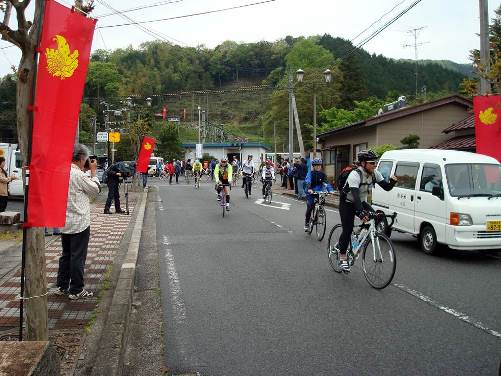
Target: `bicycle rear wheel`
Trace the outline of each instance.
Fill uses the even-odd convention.
[[[339,258],[338,257],[338,253],[335,247],[339,242],[342,232],[342,225],[337,223],[332,229],[329,234],[327,250],[327,254],[331,268],[336,272],[341,274],[342,270],[339,266],[338,262]]]
[[[316,223],[316,233],[317,239],[318,241],[322,241],[325,235],[326,229],[326,212],[323,206],[319,206],[317,214]]]
[[[374,289],[382,289],[388,286],[391,282],[394,276],[396,268],[396,259],[392,242],[387,236],[379,232],[375,232],[374,237],[374,243],[370,240],[365,244],[362,255],[362,270],[367,281]]]
[[[272,200],[272,191],[269,187],[268,190],[266,198],[266,202],[269,204],[271,204]]]

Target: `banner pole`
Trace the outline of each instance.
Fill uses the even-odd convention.
[[[35,110],[35,98],[36,84],[38,65],[38,49],[40,44],[45,8],[45,0],[39,3],[41,8],[39,15],[39,19],[33,21],[40,25],[37,31],[34,55],[34,65],[33,82],[31,98],[31,110],[29,118],[28,143],[27,161],[24,162],[25,167],[24,172],[24,204],[23,233],[22,252],[20,284],[20,305],[19,328],[19,341],[23,341],[24,302],[25,275],[26,259],[27,229],[24,225],[27,221],[28,215],[29,179],[29,168],[31,161],[32,145],[33,123],[33,114]]]

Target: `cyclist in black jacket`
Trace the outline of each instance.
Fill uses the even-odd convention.
[[[371,150],[363,150],[358,155],[359,167],[351,171],[341,192],[339,209],[342,226],[342,233],[339,242],[336,246],[339,253],[339,265],[342,270],[346,272],[350,272],[350,267],[347,257],[347,252],[354,226],[354,219],[357,215],[364,223],[370,219],[370,213],[375,211],[367,202],[367,198],[373,187],[377,184],[387,191],[392,190],[398,179],[394,176],[391,176],[390,181],[386,181],[379,171],[376,170],[378,155]]]

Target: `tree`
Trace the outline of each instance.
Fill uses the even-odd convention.
[[[315,40],[311,39],[303,39],[296,42],[289,53],[286,55],[285,59],[287,67],[295,70],[301,68],[301,69],[314,68],[325,69],[333,65],[334,61],[334,56],[327,50],[313,41]]]
[[[380,157],[387,151],[389,151],[397,149],[398,148],[394,145],[390,144],[384,144],[382,145],[377,145],[379,146],[374,145],[369,147],[369,149],[371,149],[373,151]]]
[[[401,143],[405,148],[414,149],[419,147],[419,142],[420,138],[418,135],[414,134],[411,134],[407,136],[400,140]]]
[[[162,128],[157,145],[157,150],[158,154],[164,158],[164,160],[180,159],[183,157],[183,149],[181,145],[176,127],[168,125]]]
[[[355,105],[353,110],[348,110],[341,108],[334,107],[330,109],[322,111],[321,116],[323,120],[321,130],[324,132],[336,128],[354,123],[375,116],[380,108],[384,105],[385,102],[373,97],[363,101],[355,101]]]
[[[3,20],[0,24],[0,34],[4,40],[18,47],[21,51],[21,56],[17,71],[16,106],[16,121],[18,138],[22,159],[28,162],[28,152],[30,148],[32,116],[29,107],[32,103],[32,95],[34,91],[35,77],[35,50],[39,40],[45,2],[44,0],[35,0],[35,8],[32,22],[26,19],[26,9],[32,0],[0,0],[0,9],[4,14]],[[41,296],[40,298],[26,300],[26,310],[27,340],[33,340],[44,341],[48,340],[48,318],[46,290],[47,286],[45,267],[45,253],[44,234],[42,228],[26,228],[24,247],[26,251],[26,296]],[[86,12],[91,12],[93,8],[92,1],[84,5],[81,0],[75,0],[75,7]],[[9,21],[12,10],[16,12],[17,30],[9,28]]]

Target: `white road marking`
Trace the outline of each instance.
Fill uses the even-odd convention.
[[[170,245],[170,242],[167,236],[165,235],[164,234],[162,244],[165,245]]]
[[[294,201],[300,203],[305,203],[305,201],[301,200],[299,200],[295,198],[288,196],[282,194],[282,198],[288,200]],[[339,213],[340,212],[336,209],[331,209],[325,208],[326,211],[335,212],[335,213]]]
[[[270,221],[270,223],[271,223],[279,228],[283,228],[283,226],[279,224],[275,223],[277,222]]]
[[[411,289],[406,286],[402,284],[394,283],[393,285],[403,291],[440,310],[448,314],[481,330],[497,338],[501,338],[501,332],[488,328],[485,324],[466,314],[458,311],[454,309],[441,304],[435,301],[431,298],[415,290]]]
[[[167,267],[167,271],[169,282],[171,295],[172,305],[174,313],[174,319],[177,324],[184,324],[186,317],[186,310],[183,298],[178,274],[176,270],[174,258],[171,249],[166,249],[166,255],[165,255]]]
[[[269,207],[282,210],[286,210],[289,211],[291,206],[291,204],[282,202],[274,201],[270,202],[272,203],[270,204],[265,203],[263,199],[259,199],[254,202],[258,205],[260,205],[265,207]],[[277,204],[280,206],[275,205],[273,204]]]

